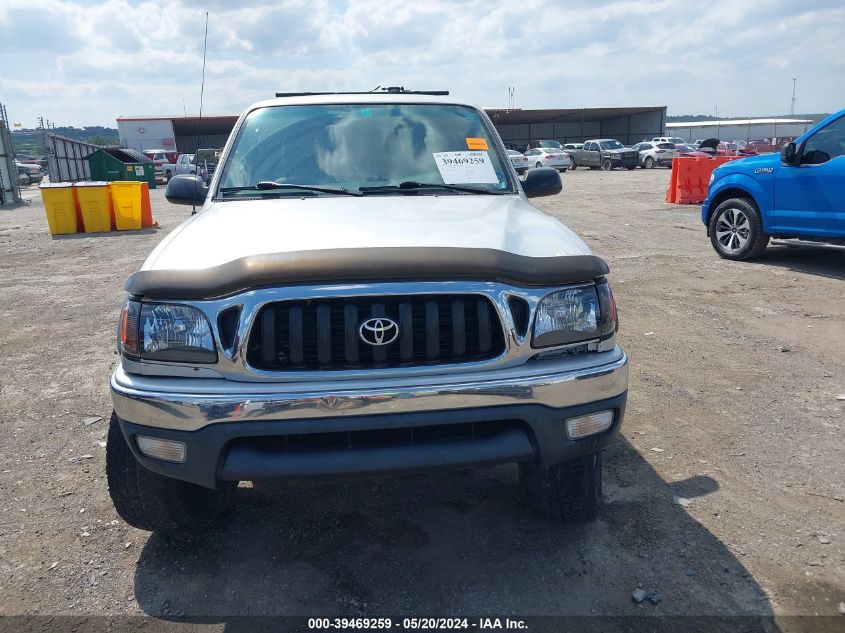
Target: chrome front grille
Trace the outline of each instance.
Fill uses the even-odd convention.
[[[496,309],[488,297],[472,294],[424,294],[420,295],[386,295],[277,301],[263,306],[254,320],[247,348],[247,364],[256,369],[266,371],[312,370],[337,370],[420,366],[472,362],[495,358],[505,351],[504,331]],[[361,339],[361,324],[372,318],[387,318],[398,326],[397,339],[385,345],[371,345]]]

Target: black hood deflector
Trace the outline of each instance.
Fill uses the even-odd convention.
[[[332,283],[367,283],[385,281],[413,281],[468,280],[495,281],[524,286],[551,286],[593,281],[609,272],[608,266],[601,258],[591,255],[540,257],[523,256],[493,249],[434,247],[382,247],[317,250],[249,256],[214,267],[194,270],[153,270],[136,272],[128,278],[125,288],[130,294],[152,300],[189,300],[214,299],[261,287]]]

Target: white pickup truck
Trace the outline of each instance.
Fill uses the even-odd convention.
[[[531,169],[519,180],[496,130],[484,111],[445,96],[396,90],[384,93],[285,96],[250,106],[238,121],[208,186],[199,176],[174,176],[164,193],[169,201],[203,207],[161,241],[138,272],[129,277],[119,328],[120,360],[110,381],[114,406],[106,452],[109,489],[118,513],[135,528],[167,532],[200,531],[218,516],[237,492],[238,482],[381,475],[516,463],[527,502],[540,513],[555,520],[593,518],[601,496],[602,449],[619,433],[627,397],[627,357],[616,343],[617,315],[606,264],[570,229],[532,205],[529,199],[561,192],[561,178],[553,168]]]
[[[180,154],[174,163],[166,163],[161,167],[166,181],[169,181],[172,177],[177,175],[196,174],[196,166],[193,162],[194,154]]]

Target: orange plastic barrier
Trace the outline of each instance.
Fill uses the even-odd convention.
[[[666,196],[666,202],[680,204],[700,204],[706,199],[708,190],[710,177],[715,168],[727,162],[742,158],[733,156],[719,156],[714,158],[694,157],[677,157],[673,159],[672,170],[669,187]]]
[[[143,228],[155,227],[159,225],[153,220],[151,206],[149,190],[149,184],[146,182],[141,182],[141,211],[142,215],[141,224],[142,229]]]
[[[677,188],[678,166],[678,158],[673,158],[672,167],[670,177],[670,183],[667,191],[666,198],[666,203],[676,203],[677,199]]]

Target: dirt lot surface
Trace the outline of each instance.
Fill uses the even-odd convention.
[[[817,630],[840,630],[845,620],[836,610],[845,599],[845,405],[837,396],[845,393],[845,253],[832,249],[773,246],[754,264],[719,260],[707,241],[697,208],[664,204],[668,170],[599,172],[580,170],[566,174],[563,194],[536,202],[578,232],[610,265],[621,316],[620,341],[632,360],[629,404],[621,437],[605,455],[605,503],[598,521],[586,526],[558,526],[533,517],[520,502],[514,468],[376,481],[239,490],[238,501],[217,527],[192,541],[173,542],[127,527],[112,509],[104,477],[104,444],[110,407],[108,376],[116,361],[114,335],[124,279],[191,211],[165,203],[162,188],[153,192],[154,213],[162,229],[130,233],[50,238],[37,191],[26,192],[32,202],[0,213],[0,613],[80,616],[149,614],[162,621],[184,621],[237,630],[233,616],[269,614],[394,615],[827,615],[827,620],[767,620],[766,630],[791,631],[815,621]],[[639,587],[663,600],[636,604],[630,596]],[[85,426],[84,417],[103,418]]]

